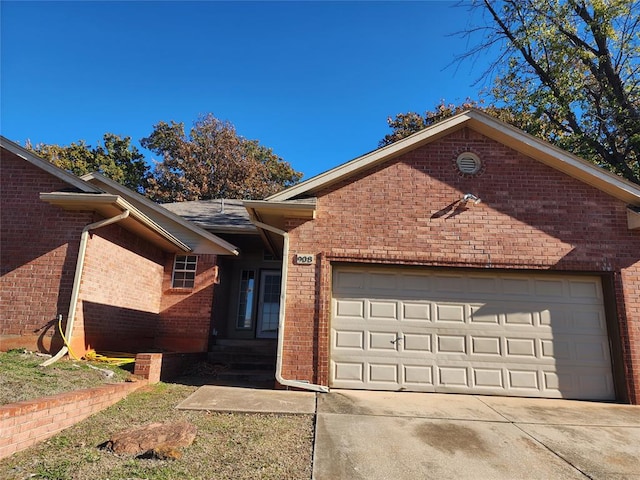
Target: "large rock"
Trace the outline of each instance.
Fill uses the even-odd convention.
[[[131,428],[114,434],[105,446],[118,454],[144,455],[153,458],[179,458],[178,449],[189,446],[195,438],[197,430],[195,426],[187,422],[179,422],[170,424],[154,423],[139,427]]]

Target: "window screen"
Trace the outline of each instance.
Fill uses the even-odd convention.
[[[195,278],[197,266],[197,255],[176,255],[175,260],[173,273],[172,286],[174,288],[193,288],[195,283]]]

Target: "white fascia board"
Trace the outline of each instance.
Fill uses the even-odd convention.
[[[246,200],[243,203],[251,215],[251,211],[259,211],[279,213],[283,215],[298,218],[302,218],[315,219],[316,205],[315,201],[309,203],[268,201],[264,200],[260,201],[256,200]]]
[[[174,213],[158,204],[139,194],[98,173],[89,173],[80,178],[88,182],[94,181],[129,198],[134,202],[138,202],[149,208],[159,215],[168,219],[193,232],[206,240],[215,244],[233,255],[239,255],[239,251],[237,247],[215,235],[210,233],[193,223],[186,220]]]
[[[99,193],[101,190],[80,178],[60,168],[48,161],[31,152],[18,144],[0,135],[0,146],[37,167],[74,187],[84,192],[88,192]]]

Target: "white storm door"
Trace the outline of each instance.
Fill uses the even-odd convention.
[[[281,277],[281,272],[274,270],[262,270],[260,277],[257,328],[256,336],[259,338],[277,338],[278,330],[280,307]]]

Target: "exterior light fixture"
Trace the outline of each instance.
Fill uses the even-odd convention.
[[[462,197],[461,202],[461,203],[465,204],[470,201],[471,201],[476,205],[480,204],[481,203],[481,199],[475,195],[471,193],[467,193]]]

